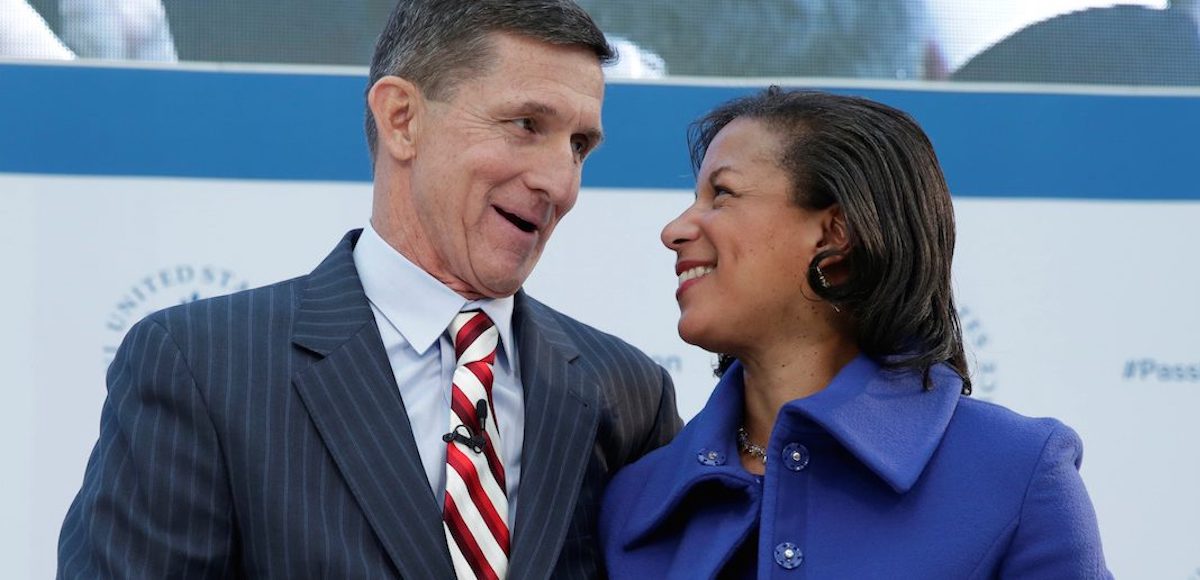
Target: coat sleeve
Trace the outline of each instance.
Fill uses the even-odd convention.
[[[233,576],[234,530],[227,475],[213,423],[181,350],[163,326],[149,318],[131,328],[108,371],[108,394],[102,410],[99,437],[89,460],[81,489],[68,512],[59,538],[58,578],[213,578]]]
[[[1026,491],[1016,532],[1001,568],[1001,578],[1040,579],[1103,579],[1112,577],[1105,564],[1095,512],[1078,470],[1082,460],[1082,441],[1072,429],[1057,422],[1044,446],[1041,456]]]
[[[647,435],[646,440],[634,458],[640,457],[670,442],[681,429],[683,424],[678,412],[676,404],[676,397],[672,379],[665,369],[658,367],[661,377],[661,391],[655,421]]]

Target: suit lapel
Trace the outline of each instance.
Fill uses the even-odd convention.
[[[539,579],[548,578],[558,559],[583,481],[585,470],[592,453],[599,414],[599,397],[596,388],[578,362],[578,349],[548,308],[520,292],[516,297],[514,312],[514,328],[520,361],[526,411],[521,478],[509,577]]]
[[[402,576],[410,578],[433,578],[454,577],[442,527],[440,510],[427,483],[411,427],[368,303],[354,268],[352,252],[358,232],[351,232],[309,278],[293,330],[293,343],[323,358],[297,373],[292,380],[327,448],[374,531]]]

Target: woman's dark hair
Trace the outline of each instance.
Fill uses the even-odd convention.
[[[711,142],[726,125],[738,118],[756,119],[782,139],[782,152],[778,163],[791,175],[793,204],[808,209],[822,209],[837,203],[841,208],[849,240],[847,251],[823,250],[806,265],[809,285],[819,297],[837,306],[851,317],[854,338],[861,351],[886,367],[919,370],[929,388],[931,367],[944,361],[962,377],[962,394],[971,393],[960,325],[951,290],[951,265],[955,240],[954,214],[950,194],[930,140],[914,120],[902,111],[862,98],[809,91],[786,91],[774,86],[762,92],[725,103],[692,124],[688,135],[693,167],[697,172]],[[826,288],[820,281],[818,266],[841,274],[842,282]],[[722,354],[716,372],[721,375],[734,359]],[[843,261],[827,267],[823,262],[841,253]]]

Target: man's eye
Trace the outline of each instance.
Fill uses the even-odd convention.
[[[583,137],[578,137],[574,139],[573,138],[572,143],[573,149],[576,154],[581,156],[587,152],[589,148],[589,143],[587,139]]]
[[[525,131],[532,132],[535,130],[535,125],[533,120],[529,118],[520,118],[512,120],[512,122]]]

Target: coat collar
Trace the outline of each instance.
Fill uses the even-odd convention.
[[[302,291],[291,341],[319,357],[313,364],[297,372],[292,380],[333,458],[378,538],[404,578],[451,578],[454,572],[442,529],[441,511],[428,485],[409,421],[352,257],[361,230],[350,232],[311,275]],[[521,291],[514,297],[513,326],[525,392],[526,418],[519,503],[509,577],[548,579],[558,560],[595,441],[600,405],[596,381],[558,315]]]
[[[301,292],[301,297],[292,336],[293,343],[318,355],[326,356],[374,319],[358,276],[352,254],[362,230],[354,230],[347,233],[335,248],[307,278],[307,282]]]
[[[863,354],[844,366],[824,390],[807,398],[791,401],[781,409],[772,438],[802,417],[820,426],[897,493],[907,493],[915,484],[941,441],[960,396],[961,380],[949,366],[935,365],[931,374],[933,389],[924,390],[920,372],[887,370]],[[740,465],[735,435],[743,416],[742,366],[736,361],[721,378],[703,410],[691,421],[671,444],[656,453],[656,465],[643,489],[660,491],[643,494],[629,521],[631,546],[647,536],[679,506],[693,487],[704,481],[717,480],[732,488],[747,488],[754,480]],[[713,461],[721,465],[708,465],[704,460],[710,453]]]
[[[810,397],[793,401],[783,408],[782,416],[808,418],[822,427],[898,493],[905,493],[913,487],[939,445],[960,398],[962,379],[947,365],[937,365],[931,370],[932,389],[925,390],[921,373],[910,371],[885,369],[863,354],[842,369],[826,389]]]
[[[328,257],[307,278],[301,294],[292,335],[293,344],[316,355],[315,361],[294,373],[293,384],[340,473],[387,554],[402,577],[425,578],[453,576],[453,568],[442,528],[440,509],[428,485],[407,414],[351,255],[360,230],[348,233]]]
[[[519,502],[515,525],[509,578],[549,579],[559,558],[584,480],[585,473],[593,454],[600,413],[599,393],[594,374],[558,314],[522,292],[517,293],[514,308],[514,333],[520,362],[526,407]]]

